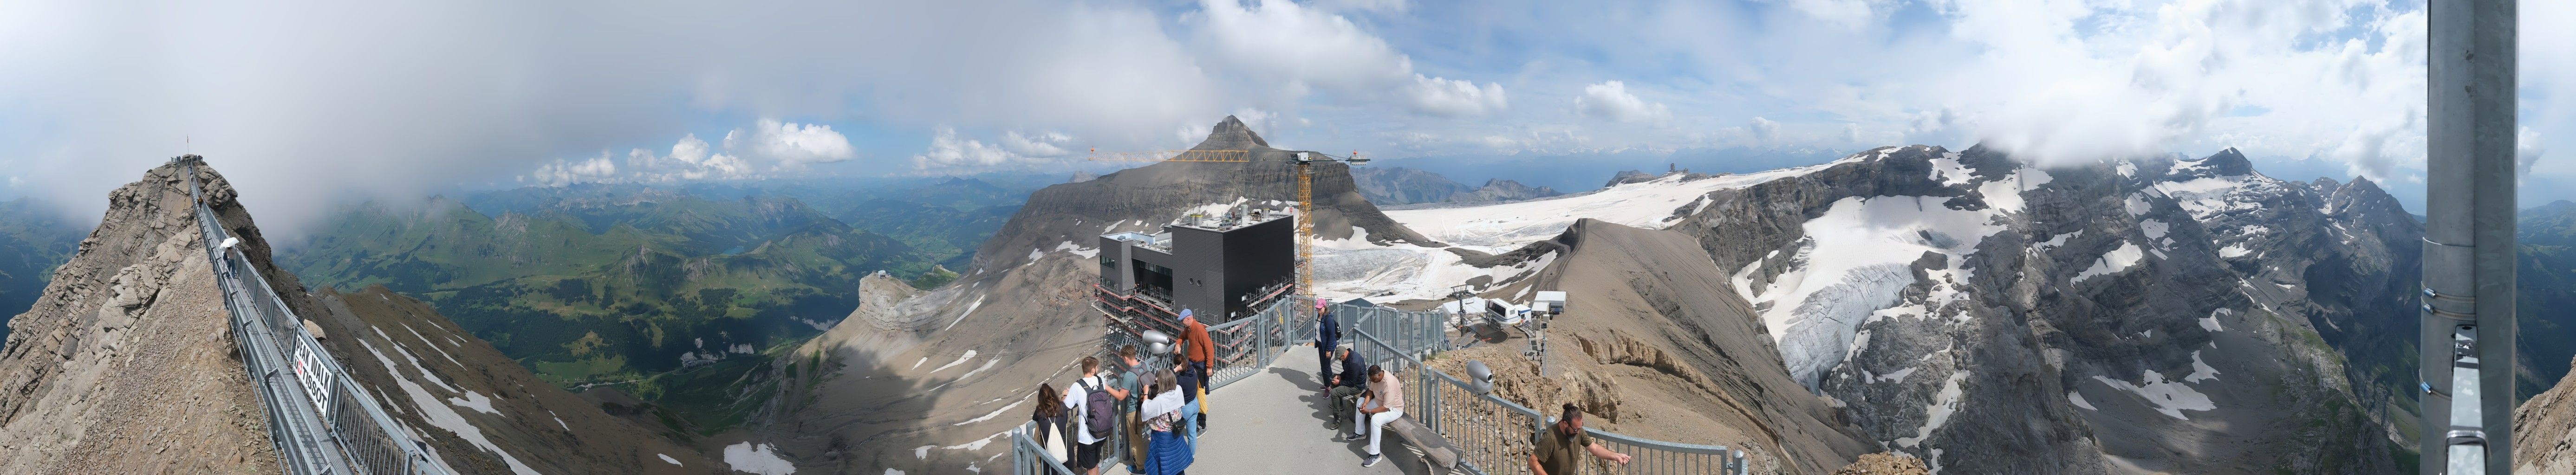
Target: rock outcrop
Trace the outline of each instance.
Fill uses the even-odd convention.
[[[2354,371],[2341,356],[2411,339],[2412,314],[2397,303],[2419,229],[2375,185],[2287,182],[2256,174],[2233,149],[2200,160],[2136,159],[2037,169],[1993,149],[1913,146],[1874,149],[1801,173],[1708,195],[1710,204],[1668,228],[1693,235],[1763,319],[1760,331],[1774,338],[1793,378],[1844,409],[1878,443],[1924,460],[1936,471],[2087,473],[2170,471],[2197,473],[2395,472],[2388,399],[2354,381],[2410,369]]]
[[[1297,201],[1297,169],[1290,161],[1295,151],[1274,148],[1242,122],[1231,115],[1214,126],[1209,136],[1192,151],[1245,151],[1241,153],[1193,152],[1179,158],[1249,159],[1245,162],[1162,162],[1103,175],[1094,180],[1053,185],[1033,193],[1025,206],[977,250],[970,273],[1005,269],[1032,261],[1032,255],[1063,246],[1091,248],[1100,235],[1124,231],[1155,231],[1196,207],[1239,204],[1270,208],[1293,206]],[[1313,225],[1318,239],[1344,239],[1363,232],[1370,242],[1406,242],[1435,247],[1439,244],[1393,221],[1361,195],[1348,166],[1337,161],[1312,164]]]
[[[279,466],[266,430],[263,408],[236,355],[226,312],[202,243],[181,167],[167,164],[110,193],[108,209],[71,259],[60,268],[32,309],[8,321],[13,330],[0,354],[0,473],[272,473]],[[228,184],[213,170],[200,170],[210,202],[228,222],[249,223]],[[244,245],[266,251],[256,231],[244,235]]]
[[[1566,290],[1569,312],[1551,321],[1546,377],[1538,376],[1541,364],[1519,354],[1524,345],[1519,340],[1444,354],[1435,363],[1451,374],[1464,374],[1461,359],[1476,359],[1496,370],[1498,395],[1529,407],[1546,409],[1573,402],[1588,414],[1587,426],[1629,435],[1685,443],[1720,445],[1744,449],[1757,472],[1822,474],[1844,465],[1862,454],[1883,450],[1826,399],[1811,395],[1786,373],[1778,351],[1759,332],[1760,316],[1729,288],[1729,274],[1710,261],[1689,234],[1583,219],[1556,238],[1529,245],[1564,253],[1533,277],[1486,292],[1487,297],[1506,297],[1534,290]]]
[[[2515,449],[2514,473],[2555,474],[2576,473],[2576,374],[2572,374],[2550,389],[2525,401],[2516,410],[2514,420]]]
[[[1863,456],[1853,463],[1835,471],[1831,475],[1929,475],[1929,470],[1920,459],[1893,453],[1876,453]]]
[[[139,180],[109,193],[109,208],[33,309],[9,321],[14,329],[0,357],[0,473],[273,473],[279,466],[267,429],[267,415],[238,358],[225,308],[191,204],[184,169],[173,163],[150,170]],[[719,473],[716,462],[611,416],[529,372],[420,302],[376,287],[356,294],[307,294],[295,276],[274,266],[268,243],[223,176],[207,165],[196,167],[207,202],[258,272],[331,353],[410,435],[426,442],[445,464],[466,473]]]

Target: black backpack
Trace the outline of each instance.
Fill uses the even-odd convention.
[[[1084,419],[1084,425],[1090,436],[1095,439],[1105,439],[1111,437],[1116,420],[1116,410],[1115,401],[1112,395],[1091,384],[1087,381],[1078,379],[1076,383],[1087,391]]]

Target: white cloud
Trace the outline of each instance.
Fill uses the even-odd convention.
[[[846,136],[832,130],[830,126],[818,124],[800,124],[764,118],[759,120],[749,131],[738,130],[727,134],[724,140],[727,149],[746,150],[757,156],[775,161],[780,167],[793,168],[808,164],[835,162],[851,159],[855,156],[855,151]]]
[[[1628,92],[1623,81],[1612,80],[1586,86],[1575,100],[1576,109],[1587,115],[1619,122],[1658,122],[1669,120],[1671,116],[1667,107],[1660,103],[1647,102]]]
[[[2527,126],[2523,126],[2519,130],[2517,137],[2516,155],[2517,159],[2517,172],[2521,174],[2528,174],[2533,167],[2546,151],[2542,141],[2541,134]]]
[[[1845,123],[1843,130],[1843,138],[1846,143],[1858,145],[1862,139],[1861,131],[1859,125],[1855,123]]]
[[[1779,123],[1757,116],[1752,118],[1747,127],[1757,142],[1769,143],[1778,138]]]
[[[1411,4],[1406,0],[1321,0],[1316,4],[1328,9],[1341,10],[1363,11],[1381,14],[1403,14],[1409,10]]]
[[[1823,21],[1847,27],[1861,27],[1873,18],[1872,4],[1864,0],[1787,0],[1791,7],[1796,10]]]
[[[986,130],[1053,130],[1121,145],[1160,141],[1162,127],[1181,122],[1207,123],[1233,105],[1219,99],[1238,95],[1164,26],[1171,18],[1140,4],[1062,1],[659,3],[608,8],[486,0],[319,5],[278,3],[149,5],[131,2],[37,1],[0,4],[0,123],[47,125],[0,128],[0,149],[28,159],[29,189],[92,217],[105,203],[94,198],[180,151],[183,136],[239,186],[272,234],[288,238],[348,197],[411,199],[463,185],[509,181],[572,150],[653,148],[708,116],[791,117],[837,125],[854,116],[900,129],[913,124],[950,124]],[[805,164],[865,155],[822,139],[844,132],[802,123],[766,153],[746,147],[734,156],[760,165]]]
[[[1347,18],[1285,0],[1257,0],[1250,6],[1236,0],[1201,0],[1198,33],[1210,50],[1212,60],[1242,73],[1246,80],[1275,84],[1291,96],[1301,96],[1316,86],[1344,90],[1355,90],[1393,83],[1411,74],[1411,59],[1397,51],[1381,38],[1363,31]]]
[[[1976,57],[1922,84],[1922,99],[1965,123],[1973,138],[2045,163],[2229,146],[2287,155],[2331,153],[2373,176],[2390,177],[2396,165],[2421,167],[2424,26],[2422,10],[2396,11],[2349,0],[2279,2],[2198,1],[2152,4],[2069,4],[2038,7],[1963,1],[1943,7],[1952,38],[1978,48]],[[2344,31],[2358,32],[2349,40],[2333,36]]]
[[[916,167],[925,169],[938,167],[961,166],[993,166],[1005,164],[1025,157],[1007,150],[1003,146],[985,143],[977,140],[960,138],[953,128],[942,128],[936,133],[928,150],[912,158]]]
[[[603,152],[599,155],[585,160],[575,161],[568,161],[561,159],[542,165],[533,173],[522,180],[533,184],[549,186],[562,186],[570,184],[605,180],[614,176],[618,168],[607,153]]]
[[[1201,10],[1184,19],[1194,19],[1209,61],[1239,81],[1260,85],[1278,100],[1291,101],[1306,97],[1320,89],[1365,97],[1401,100],[1413,113],[1445,117],[1480,116],[1506,109],[1505,90],[1496,82],[1478,86],[1472,81],[1428,76],[1416,72],[1412,59],[1346,17],[1288,0],[1255,0],[1250,6],[1239,0],[1201,0]]]
[[[1028,134],[1013,131],[1006,133],[1002,141],[1003,146],[1013,154],[1030,157],[1061,157],[1071,154],[1063,146],[1071,142],[1071,137],[1061,133],[1051,132]]]
[[[1412,86],[1407,95],[1414,110],[1428,115],[1454,117],[1484,115],[1501,111],[1508,106],[1504,90],[1499,84],[1488,83],[1480,88],[1471,81],[1431,78],[1416,74]]]
[[[688,134],[673,146],[669,158],[675,159],[688,164],[700,164],[709,158],[711,149],[708,143],[700,139],[696,138],[694,134]]]
[[[789,123],[774,119],[759,119],[751,128],[728,131],[720,147],[687,133],[671,146],[668,155],[658,155],[651,150],[640,148],[629,150],[622,168],[607,161],[608,151],[601,151],[601,157],[577,162],[561,160],[541,164],[535,172],[517,177],[520,182],[551,186],[591,182],[626,182],[657,183],[717,179],[749,179],[766,177],[761,172],[802,170],[813,164],[848,160],[856,156],[852,145],[845,136],[825,125]],[[1029,138],[1015,134],[1009,138],[1025,146],[1029,152],[1040,152],[1070,139],[1061,133],[1051,133]],[[1064,155],[1062,148],[1054,148],[1049,156]]]

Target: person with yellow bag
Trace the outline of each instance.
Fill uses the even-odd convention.
[[[1214,357],[1214,343],[1206,325],[1197,320],[1190,309],[1184,309],[1180,314],[1183,330],[1180,343],[1175,349],[1186,362],[1187,369],[1191,374],[1183,378],[1185,382],[1194,379],[1197,383],[1183,389],[1194,394],[1197,411],[1194,433],[1205,430],[1208,424],[1206,419],[1209,389],[1213,382],[1210,367]]]

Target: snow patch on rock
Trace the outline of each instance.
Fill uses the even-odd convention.
[[[2052,182],[2052,177],[2045,172],[2037,169],[2024,167],[2015,169],[2013,173],[2004,178],[1990,181],[1978,186],[1978,191],[1988,204],[1999,210],[2018,213],[2025,209],[2026,203],[2020,194],[2025,190]]]
[[[2208,411],[2216,409],[2213,401],[2206,395],[2188,386],[2184,382],[2166,381],[2161,374],[2151,371],[2143,371],[2142,384],[2135,384],[2102,376],[2092,377],[2110,387],[2138,395],[2154,406],[2154,410],[2179,420],[2189,420],[2181,411]]]
[[[2097,259],[2096,263],[2072,278],[2072,283],[2079,283],[2092,277],[2117,273],[2127,270],[2142,261],[2145,255],[2141,248],[2134,243],[2123,242],[2122,246]]]
[[[379,362],[421,412],[422,419],[432,426],[449,431],[476,448],[495,454],[517,475],[535,475],[539,472],[520,462],[486,438],[480,428],[470,423],[461,415],[420,386],[398,372],[392,360],[368,342],[360,338],[358,340]]]
[[[2233,258],[2245,255],[2252,252],[2242,244],[2231,244],[2219,249],[2218,254],[2223,258]]]
[[[1963,393],[1961,385],[1970,373],[1966,371],[1957,371],[1945,381],[1942,388],[1935,396],[1935,401],[1928,407],[1925,425],[1919,428],[1917,436],[1911,437],[1903,437],[1896,439],[1895,444],[1904,447],[1917,447],[1936,430],[1943,426],[1959,407]]]
[[[2070,233],[2060,234],[2055,235],[2044,241],[2040,242],[2034,244],[2034,248],[2041,251],[2063,246],[2069,239],[2079,237],[2083,234],[2084,230],[2078,230]]]
[[[464,391],[464,398],[447,398],[448,402],[459,407],[469,408],[484,413],[496,415],[500,414],[491,404],[491,399],[477,392],[471,391]]]
[[[734,470],[763,475],[788,475],[795,472],[793,464],[777,455],[773,446],[769,444],[753,444],[748,441],[726,446],[723,453],[724,462]]]
[[[1070,240],[1062,242],[1052,250],[1066,252],[1087,259],[1092,259],[1096,257],[1100,251],[1096,248],[1086,248],[1078,246]]]
[[[2203,362],[2201,355],[2201,350],[2194,350],[2192,354],[2194,372],[2184,377],[2183,381],[2191,383],[2197,383],[2208,380],[2213,380],[2219,373],[2217,370]]]
[[[943,370],[960,365],[970,360],[978,354],[977,350],[967,350],[956,360],[942,366],[933,369],[930,373],[936,373]]]
[[[1024,398],[1023,400],[1007,405],[988,414],[957,423],[949,424],[952,426],[958,426],[987,421],[991,420],[1000,416],[1004,413],[1018,407],[1028,401]]]

